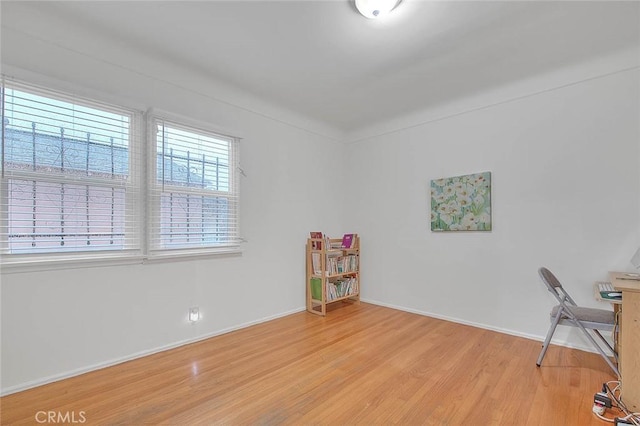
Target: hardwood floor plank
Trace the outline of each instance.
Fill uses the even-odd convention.
[[[298,425],[302,424],[495,425],[602,425],[591,412],[592,397],[604,381],[613,380],[606,364],[595,354],[555,346],[551,346],[541,369],[534,366],[541,344],[535,341],[373,305],[363,303],[332,305],[326,318],[303,312],[185,346],[4,397],[0,399],[2,425],[38,424],[34,417],[38,411],[83,412],[88,424],[115,425],[169,424],[176,425]]]

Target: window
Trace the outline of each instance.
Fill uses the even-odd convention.
[[[155,175],[150,184],[153,210],[151,250],[184,249],[195,249],[224,250],[237,246],[239,242],[238,231],[237,139],[153,117],[151,120],[155,151],[153,156]]]
[[[133,145],[135,118],[132,112],[104,105],[86,102],[59,94],[16,84],[2,86],[2,205],[2,252],[11,255],[105,251],[120,251],[139,248],[139,238],[133,231],[136,214],[136,173],[138,169],[133,161],[136,157]]]
[[[149,113],[145,121],[140,113],[18,83],[1,84],[2,116],[0,208],[0,249],[3,265],[56,260],[100,260],[104,258],[136,259],[235,251],[239,249],[238,139],[185,124],[185,119],[171,120]],[[146,144],[140,130],[144,121],[150,142]]]

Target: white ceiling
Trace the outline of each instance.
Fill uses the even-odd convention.
[[[360,129],[380,120],[390,119],[498,85],[504,84],[620,49],[640,46],[640,2],[588,1],[405,1],[383,22],[369,20],[356,13],[353,0],[311,1],[237,1],[195,1],[191,2],[151,1],[100,2],[92,1],[48,2],[39,6],[76,24],[80,22],[129,46],[183,65],[216,80],[242,89],[279,106],[301,113],[345,132]]]

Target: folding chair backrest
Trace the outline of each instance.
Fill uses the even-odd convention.
[[[565,290],[559,281],[551,271],[544,267],[540,267],[538,272],[543,282],[547,287],[547,288],[556,298],[560,304],[564,305],[568,301],[572,305],[576,305],[573,300]]]

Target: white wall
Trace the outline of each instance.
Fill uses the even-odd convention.
[[[242,255],[176,262],[18,273],[1,272],[2,338],[1,383],[3,392],[7,393],[138,355],[302,309],[304,305],[305,243],[309,231],[337,232],[342,230],[341,214],[331,204],[343,165],[335,153],[343,147],[336,142],[332,130],[239,93],[233,98],[234,92],[177,66],[132,53],[123,46],[114,46],[90,33],[77,34],[72,26],[61,30],[59,23],[41,21],[42,28],[29,28],[30,20],[25,20],[25,28],[19,32],[3,29],[2,52],[3,73],[30,81],[142,109],[153,107],[201,120],[241,136],[241,165],[247,176],[241,179],[241,234],[246,240]],[[186,321],[187,311],[190,306],[199,306],[203,317],[195,326]],[[88,49],[67,49],[67,38],[81,37]],[[48,25],[58,28],[47,36]]]
[[[628,259],[640,243],[640,140],[638,127],[639,101],[637,58],[634,66],[590,64],[587,73],[578,72],[558,78],[544,77],[527,86],[537,93],[519,97],[514,90],[477,94],[418,126],[418,117],[407,117],[391,126],[368,129],[346,147],[337,143],[344,135],[310,119],[285,111],[187,70],[110,41],[87,28],[75,27],[40,14],[36,7],[20,19],[20,31],[2,30],[2,73],[138,108],[155,107],[203,120],[243,136],[240,159],[248,177],[242,179],[242,235],[248,239],[242,256],[153,264],[1,274],[2,341],[1,388],[6,393],[144,353],[301,309],[304,303],[304,241],[310,229],[335,234],[346,230],[360,233],[362,239],[363,297],[373,302],[540,338],[547,328],[546,312],[552,303],[535,274],[540,264],[551,267],[581,303],[596,305],[590,291],[591,281],[605,278],[606,270],[628,268]],[[489,233],[431,234],[428,221],[428,187],[430,179],[479,171],[493,172],[493,231]],[[187,308],[198,304],[204,319],[194,326],[186,322]],[[340,151],[347,151],[348,166],[343,168]],[[334,191],[348,181],[352,191]],[[569,344],[582,344],[577,338],[569,336]],[[331,201],[340,201],[343,208],[335,209]]]
[[[632,51],[635,67],[613,70],[583,80],[586,71],[603,71],[600,60],[575,68],[580,73],[564,74],[563,81],[545,75],[501,99],[496,93],[505,93],[502,87],[490,93],[474,95],[466,105],[461,101],[445,115],[435,114],[422,124],[385,131],[385,124],[368,132],[381,135],[362,138],[347,145],[350,194],[358,194],[348,206],[353,231],[362,234],[363,299],[380,304],[541,339],[548,328],[548,312],[554,301],[537,276],[540,265],[553,270],[579,304],[603,307],[593,299],[592,282],[606,279],[607,271],[631,268],[629,260],[640,244],[640,102],[638,54]],[[492,172],[493,232],[434,233],[429,230],[429,187],[431,179],[487,171]],[[558,331],[556,340],[572,346],[586,347],[581,337],[565,331]]]

